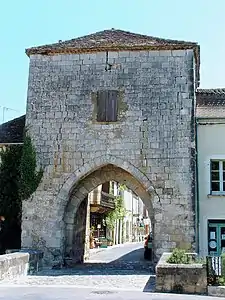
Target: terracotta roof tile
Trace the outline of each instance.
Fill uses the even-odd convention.
[[[197,118],[225,118],[225,89],[198,89],[196,95],[197,109],[196,114]]]
[[[80,37],[65,41],[60,41],[57,43],[35,47],[30,48],[26,50],[27,55],[36,54],[48,54],[52,52],[57,53],[61,53],[67,50],[76,51],[78,52],[82,50],[99,50],[108,48],[112,49],[121,48],[128,48],[143,47],[150,46],[148,47],[161,46],[172,46],[180,48],[184,47],[189,48],[193,48],[197,46],[197,43],[159,38],[125,31],[121,30],[112,29],[110,30],[106,30]]]
[[[0,125],[0,143],[5,143],[3,144],[12,143],[22,143],[23,141],[23,136],[25,125],[25,115],[22,116],[17,118],[16,118]]]

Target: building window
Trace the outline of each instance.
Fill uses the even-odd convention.
[[[225,193],[225,161],[221,160],[211,160],[211,193]]]
[[[116,122],[117,120],[118,106],[118,91],[98,91],[97,94],[97,121],[100,122]]]
[[[110,193],[115,196],[118,196],[119,195],[118,184],[117,182],[111,181],[110,184],[111,185],[110,188]]]
[[[104,192],[108,194],[109,194],[110,190],[110,182],[106,182],[102,184],[102,192]]]

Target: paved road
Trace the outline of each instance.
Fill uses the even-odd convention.
[[[146,293],[135,291],[122,291],[114,290],[114,291],[106,289],[103,290],[86,288],[77,288],[69,287],[65,288],[61,287],[13,287],[9,289],[0,286],[0,300],[6,299],[9,300],[67,300],[107,300],[219,300],[222,298],[204,296],[188,295],[162,294]]]
[[[120,245],[115,246],[111,248],[107,248],[107,250],[105,250],[95,253],[91,253],[90,257],[90,261],[95,262],[99,262],[97,261],[108,263],[132,263],[130,264],[139,263],[144,263],[147,268],[148,263],[144,258],[143,242],[139,242],[141,243],[128,243]]]
[[[134,243],[130,244],[127,244],[107,249],[97,253],[92,253],[89,262],[82,265],[79,265],[72,269],[68,269],[56,270],[46,269],[42,271],[36,276],[29,276],[8,281],[3,281],[0,283],[0,287],[6,286],[10,287],[15,286],[49,286],[86,287],[104,289],[115,289],[131,291],[153,291],[154,289],[155,277],[152,271],[150,263],[143,259],[143,243]]]

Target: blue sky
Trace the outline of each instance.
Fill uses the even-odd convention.
[[[0,124],[3,120],[3,106],[17,111],[4,110],[4,122],[25,113],[29,60],[25,53],[25,48],[37,45],[47,44],[80,36],[106,29],[115,28],[159,37],[186,40],[199,42],[201,49],[201,88],[208,88],[225,87],[225,0],[219,0],[106,0],[20,0],[1,1],[0,14],[0,114]]]

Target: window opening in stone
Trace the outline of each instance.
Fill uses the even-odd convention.
[[[97,94],[97,121],[100,122],[115,122],[117,121],[118,107],[118,91],[114,91],[110,90],[111,91],[98,91]]]

